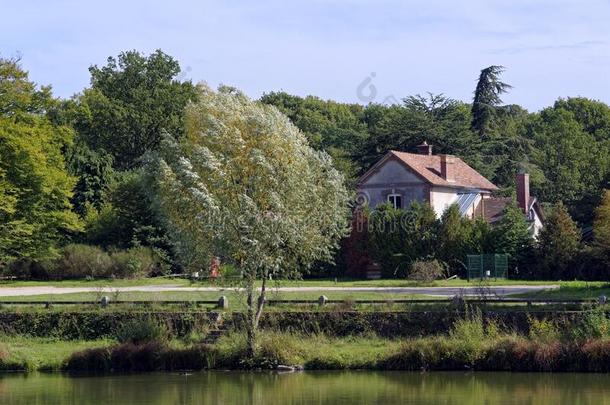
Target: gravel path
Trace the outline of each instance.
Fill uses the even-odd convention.
[[[331,287],[286,287],[274,288],[273,291],[290,292],[359,292],[387,294],[403,294],[407,295],[418,294],[435,296],[474,295],[480,295],[484,290],[485,294],[503,296],[528,293],[559,288],[559,285],[512,285],[510,286],[497,286],[487,287],[483,290],[478,287]],[[91,292],[168,292],[211,292],[234,291],[236,288],[208,287],[187,287],[176,285],[155,285],[153,286],[111,287],[62,287],[44,286],[22,287],[0,287],[0,297],[7,297],[60,294]]]

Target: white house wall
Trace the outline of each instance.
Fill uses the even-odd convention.
[[[434,187],[431,192],[430,199],[430,203],[436,214],[439,218],[447,208],[457,201],[458,195],[455,189],[449,188],[438,187]]]
[[[533,218],[534,220],[532,225],[533,225],[532,233],[534,238],[537,239],[539,233],[543,227],[543,224],[540,218],[534,209],[532,209]]]

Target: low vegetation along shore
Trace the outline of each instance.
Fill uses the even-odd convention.
[[[33,337],[22,335],[3,335],[0,339],[0,369],[28,371],[39,370],[62,370],[78,372],[116,372],[217,369],[266,369],[279,370],[302,369],[373,369],[425,371],[430,370],[562,371],[605,372],[610,371],[610,322],[601,308],[584,311],[570,327],[550,319],[528,317],[528,332],[518,332],[485,317],[476,309],[467,309],[453,324],[447,333],[411,338],[390,338],[378,336],[371,331],[351,336],[332,336],[320,333],[282,332],[270,329],[262,331],[257,338],[258,349],[255,358],[248,358],[246,336],[239,330],[228,331],[216,339],[209,329],[194,330],[177,340],[164,324],[149,318],[124,322],[114,333],[114,338],[90,340],[65,340],[60,337]]]

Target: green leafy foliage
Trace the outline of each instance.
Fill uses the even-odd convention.
[[[109,185],[106,193],[104,205],[98,210],[90,209],[85,220],[85,240],[89,243],[102,246],[106,248],[113,247],[124,249],[141,246],[150,246],[166,257],[170,254],[170,242],[163,225],[152,207],[152,202],[142,170],[133,170],[115,174],[113,182]]]
[[[464,217],[460,214],[458,206],[454,204],[446,209],[440,220],[438,235],[438,241],[436,254],[439,259],[448,264],[451,273],[466,277],[464,264],[468,254],[475,254],[495,251],[493,250],[487,250],[487,243],[492,231],[490,226],[481,218],[475,220]]]
[[[368,224],[371,253],[375,261],[381,265],[383,275],[387,277],[401,277],[406,275],[412,262],[421,258],[434,257],[437,238],[438,221],[432,208],[427,204],[422,204],[415,202],[407,210],[397,209],[388,204],[377,207],[370,215]]]
[[[532,260],[534,241],[530,227],[526,220],[524,213],[517,205],[514,200],[504,208],[501,219],[497,225],[493,228],[490,238],[490,251],[500,253],[505,253],[509,255],[509,270],[515,269],[521,273],[531,271],[534,266]]]
[[[538,277],[545,279],[565,278],[563,276],[570,276],[569,270],[578,251],[580,244],[580,232],[577,226],[571,218],[565,206],[560,202],[554,206],[550,213],[546,217],[544,226],[538,237],[538,245],[537,249],[538,263]]]
[[[26,72],[22,70],[17,61],[0,59],[0,265],[16,259],[44,259],[56,256],[58,244],[68,235],[79,230],[81,225],[70,204],[75,178],[68,174],[62,151],[72,143],[72,132],[69,127],[55,125],[45,116],[45,112],[55,104],[48,88],[36,89],[35,84],[29,81]]]
[[[126,250],[118,250],[106,251],[96,246],[77,244],[69,244],[63,248],[56,259],[40,261],[22,259],[11,262],[1,275],[15,277],[20,279],[49,280],[117,278],[138,278],[156,276],[167,272],[168,266],[165,259],[150,248],[144,247],[137,247]]]
[[[116,338],[121,343],[131,343],[136,345],[155,341],[158,342],[164,341],[168,339],[168,331],[166,325],[151,317],[146,317],[144,318],[135,318],[122,323],[116,332]]]
[[[592,218],[594,205],[598,200],[598,196],[610,169],[608,141],[597,141],[594,134],[588,132],[584,129],[589,123],[579,122],[573,112],[563,108],[564,103],[557,103],[554,107],[546,109],[533,117],[528,127],[528,132],[536,145],[531,159],[544,175],[534,185],[536,193],[541,200],[550,203],[565,202],[569,210],[577,220],[589,224]]]
[[[344,104],[329,100],[325,101],[313,96],[301,97],[290,95],[284,92],[272,92],[262,96],[260,101],[277,107],[280,111],[288,116],[291,120],[304,134],[313,148],[326,151],[332,156],[334,164],[349,180],[353,180],[360,169],[359,164],[353,158],[360,145],[368,136],[365,123],[362,118],[363,112],[363,107],[357,104]]]
[[[165,136],[162,150],[150,159],[151,188],[172,235],[178,235],[175,245],[181,252],[187,249],[201,253],[199,260],[215,255],[242,271],[244,284],[248,297],[248,330],[250,355],[254,355],[254,335],[264,304],[266,283],[270,276],[278,278],[308,267],[314,262],[331,260],[340,238],[347,234],[348,196],[343,177],[333,166],[330,155],[310,147],[304,135],[275,107],[253,101],[234,89],[224,87],[217,92],[202,87],[198,103],[189,105],[186,111],[185,134],[180,143],[170,136]],[[262,280],[262,293],[255,299],[255,280]],[[180,245],[183,241],[194,242],[188,245]]]
[[[148,150],[154,150],[159,146],[163,129],[179,139],[183,133],[183,110],[188,102],[196,100],[197,93],[191,81],[181,81],[177,78],[181,71],[178,61],[158,50],[147,57],[136,51],[122,52],[117,58],[109,57],[106,65],[101,67],[93,66],[89,69],[91,74],[91,87],[76,98],[76,107],[72,114],[74,125],[80,137],[96,152],[104,152],[112,156],[114,167],[121,170],[137,167],[141,156]]]
[[[604,190],[601,203],[597,209],[595,214],[594,231],[595,245],[604,253],[610,257],[610,190]]]
[[[89,211],[89,207],[99,211],[104,203],[108,188],[112,181],[114,176],[114,172],[112,168],[112,157],[102,151],[96,152],[90,149],[87,145],[82,142],[77,142],[67,150],[66,156],[69,172],[78,179],[73,190],[72,202],[74,209],[81,217],[85,217]]]

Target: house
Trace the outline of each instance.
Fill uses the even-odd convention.
[[[356,202],[361,205],[367,205],[374,209],[378,204],[390,203],[396,208],[407,208],[412,201],[424,202],[431,205],[438,218],[451,204],[457,204],[461,214],[469,218],[483,217],[492,224],[500,220],[502,211],[511,199],[493,196],[493,193],[500,189],[458,157],[444,154],[436,155],[432,154],[432,146],[425,142],[417,146],[418,153],[410,153],[395,151],[389,151],[358,180]],[[533,236],[537,235],[542,226],[542,214],[537,199],[529,195],[529,174],[519,173],[516,178],[517,184],[517,201],[530,223]]]

